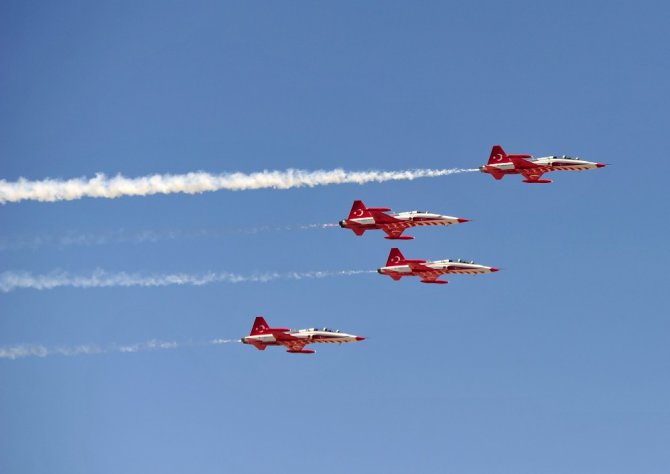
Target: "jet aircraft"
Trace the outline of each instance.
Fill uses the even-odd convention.
[[[586,161],[564,155],[560,157],[554,156],[534,158],[530,155],[507,155],[501,146],[495,145],[492,149],[490,157],[487,164],[480,167],[481,172],[490,174],[498,181],[508,174],[521,174],[524,178],[523,183],[551,183],[552,181],[548,179],[540,179],[544,173],[555,171],[578,171],[605,167],[605,164]]]
[[[285,328],[271,328],[262,316],[255,318],[250,335],[241,339],[241,343],[250,344],[260,350],[264,350],[269,346],[285,346],[288,353],[313,354],[315,350],[303,349],[307,344],[320,343],[344,343],[360,341],[364,340],[364,337],[344,333],[337,330],[325,328],[321,329],[313,328],[296,330]]]
[[[385,267],[382,267],[377,270],[380,274],[389,276],[395,280],[399,280],[403,277],[408,276],[420,276],[422,283],[441,284],[447,284],[449,281],[437,279],[444,274],[479,274],[490,273],[499,271],[498,268],[476,264],[471,261],[459,260],[439,260],[435,261],[417,260],[407,260],[398,248],[392,248]]]
[[[381,229],[387,234],[386,239],[393,240],[411,240],[415,237],[402,235],[407,228],[421,226],[430,226],[447,225],[468,222],[468,219],[454,217],[421,211],[412,211],[388,214],[389,208],[367,208],[361,200],[356,200],[353,204],[348,219],[340,221],[339,226],[350,229],[359,237],[367,230]]]

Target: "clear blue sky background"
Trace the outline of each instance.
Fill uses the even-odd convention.
[[[479,173],[406,182],[279,191],[226,192],[50,203],[27,202],[0,206],[0,271],[89,273],[95,269],[143,273],[226,271],[240,272],[374,269],[384,263],[391,244],[377,232],[359,238],[341,229],[277,231],[242,234],[235,229],[334,222],[346,216],[353,198],[397,210],[424,209],[474,219],[466,225],[415,230],[416,240],[400,245],[408,258],[468,258],[504,269],[495,275],[451,277],[449,286],[420,285],[415,278],[396,282],[375,274],[314,280],[194,287],[28,290],[0,294],[0,346],[30,343],[57,346],[128,344],[150,340],[202,341],[245,336],[256,314],[281,327],[331,326],[369,337],[365,342],[338,347],[318,346],[316,356],[291,356],[279,349],[262,352],[240,344],[184,347],[169,351],[0,360],[0,473],[63,473],[378,472],[529,473],[667,473],[670,465],[670,370],[668,280],[668,110],[667,2],[172,2],[5,1],[0,8],[0,177],[6,180],[90,176],[97,172],[134,176],[202,170],[213,172],[298,168],[382,169],[476,167],[484,162],[495,142],[516,153],[575,155],[613,165],[593,172],[552,174],[552,185],[524,185],[517,176],[499,182]],[[144,231],[190,233],[205,229],[205,234],[144,243],[20,246],[22,242],[82,235],[135,235]]]

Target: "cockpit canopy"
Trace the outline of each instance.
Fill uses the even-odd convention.
[[[318,331],[323,332],[340,333],[340,330],[328,328],[323,327],[325,328],[311,328],[299,330],[299,332],[316,332]]]
[[[475,264],[475,262],[471,260],[472,261],[469,261],[461,259],[454,260],[450,259],[446,260],[449,262],[456,263]]]

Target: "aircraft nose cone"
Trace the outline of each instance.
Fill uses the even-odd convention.
[[[605,167],[607,165],[600,163],[596,163],[596,167],[599,168]]]
[[[460,223],[464,223],[469,222],[469,219],[461,218],[457,218],[457,221]]]
[[[356,341],[361,341],[365,340],[365,337],[360,336],[356,336]]]
[[[490,267],[490,271],[493,272],[498,272],[499,270],[499,268],[492,267],[491,269]]]

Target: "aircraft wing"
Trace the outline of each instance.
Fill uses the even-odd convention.
[[[544,171],[538,168],[534,168],[536,169],[523,169],[522,168],[521,173],[529,182],[537,181],[541,178],[544,173]]]
[[[417,260],[415,261],[406,261],[405,263],[409,266],[411,270],[415,271],[426,272],[435,272],[435,270],[425,265],[425,261]],[[437,272],[438,276],[441,273]]]
[[[399,226],[394,226],[382,225],[381,227],[382,229],[389,237],[396,238],[396,239],[400,237],[404,231],[406,227],[402,226],[398,227]]]
[[[372,216],[376,224],[394,224],[400,222],[400,220],[386,214],[385,213],[375,209],[368,209],[368,211]]]
[[[513,156],[509,156],[509,158],[513,163],[516,169],[522,169],[533,168],[537,167],[537,165],[525,159],[525,158]]]
[[[437,279],[442,275],[442,273],[435,271],[431,271],[433,272],[427,272],[420,275],[422,279],[421,280],[422,283],[433,283],[444,284],[449,283],[445,280],[441,280]]]
[[[280,344],[286,347],[290,350],[299,352],[303,350],[305,346],[308,342],[307,340],[295,339],[290,340],[282,340],[276,341]]]

